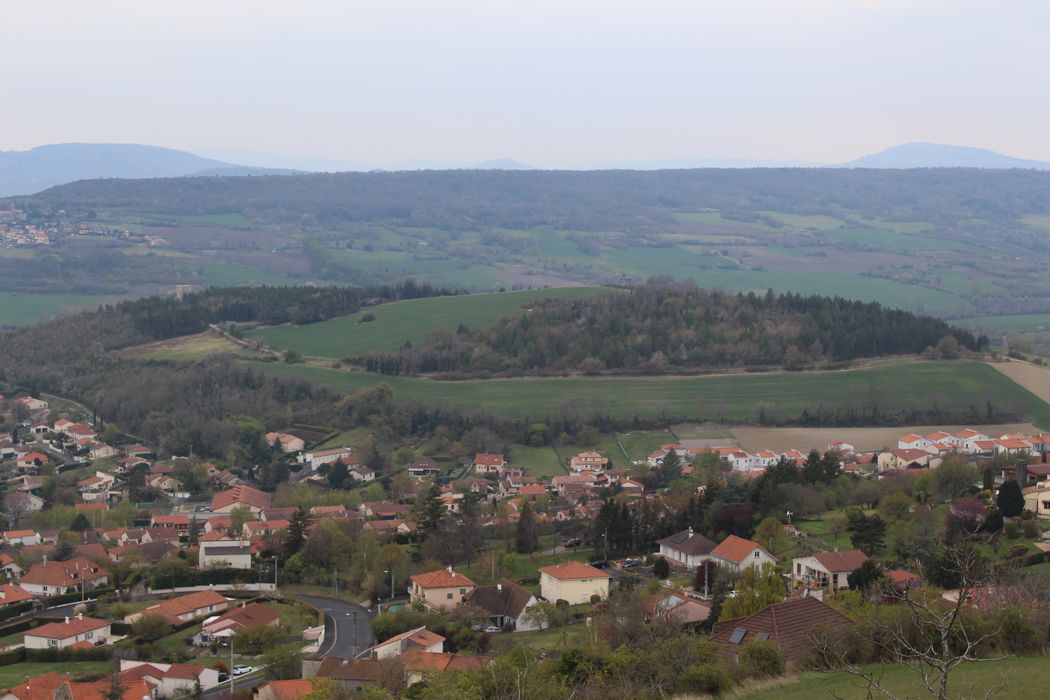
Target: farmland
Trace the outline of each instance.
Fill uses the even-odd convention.
[[[46,317],[79,309],[92,309],[102,304],[114,301],[113,296],[68,294],[45,294],[6,292],[0,292],[0,327],[9,326],[21,326],[34,323]]]
[[[489,326],[505,316],[523,312],[523,305],[531,301],[550,298],[585,298],[608,292],[596,287],[570,287],[564,288],[418,299],[397,302],[371,307],[359,313],[305,326],[282,326],[263,328],[251,332],[248,336],[280,350],[293,349],[307,356],[330,358],[357,357],[372,351],[395,351],[406,341],[418,344],[432,328],[443,327],[453,331],[462,324],[474,330]],[[362,316],[367,313],[374,314],[375,320],[362,324]]]
[[[756,407],[761,404],[773,420],[796,420],[803,411],[861,409],[877,404],[882,414],[937,406],[971,412],[974,424],[980,422],[988,402],[1024,416],[1040,427],[1050,428],[1050,406],[991,367],[981,362],[919,362],[886,363],[873,367],[847,371],[706,376],[610,377],[570,377],[476,380],[450,382],[416,378],[390,377],[305,365],[245,362],[248,366],[283,377],[311,380],[346,393],[385,382],[390,384],[398,397],[482,409],[513,418],[539,418],[563,414],[587,416],[602,414],[624,419],[677,417],[728,423],[756,421]]]

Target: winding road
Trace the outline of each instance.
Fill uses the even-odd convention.
[[[325,640],[318,653],[322,656],[332,656],[349,659],[354,658],[373,644],[373,637],[370,624],[371,614],[369,610],[359,605],[340,600],[303,594],[299,599],[318,608],[325,613]]]

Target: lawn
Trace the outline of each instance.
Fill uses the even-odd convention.
[[[298,283],[287,276],[234,264],[224,263],[209,264],[179,263],[177,267],[200,274],[208,286],[224,287],[263,284],[280,286]]]
[[[514,444],[510,448],[510,461],[513,467],[524,467],[528,475],[540,477],[552,477],[568,473],[562,466],[553,448],[549,446],[530,446]],[[564,448],[559,448],[566,461],[576,452],[567,453]]]
[[[608,292],[598,287],[577,287],[430,298],[402,301],[371,307],[359,313],[305,326],[280,326],[257,329],[249,336],[279,349],[294,349],[305,355],[337,359],[349,356],[362,356],[372,351],[396,351],[406,340],[418,344],[432,328],[443,327],[454,331],[461,324],[474,329],[491,326],[504,316],[520,313],[525,302],[551,298],[585,298]],[[358,323],[364,313],[375,314],[375,320],[367,323]]]
[[[231,354],[248,358],[259,358],[260,354],[239,345],[225,337],[218,336],[208,332],[172,339],[126,349],[122,352],[129,356],[160,360],[168,360],[194,362],[209,356],[219,354]]]
[[[974,317],[956,319],[951,322],[955,325],[993,332],[1004,333],[1009,332],[1024,333],[1050,331],[1050,314],[1018,314],[1013,315]]]
[[[572,648],[581,648],[587,643],[587,624],[580,623],[567,626],[564,630],[560,627],[530,632],[518,632],[493,635],[490,642],[490,649],[492,654],[503,654],[520,645],[536,652],[563,648],[563,638],[565,647]]]
[[[29,678],[33,678],[53,671],[71,675],[75,679],[88,676],[108,674],[116,669],[115,664],[105,661],[71,662],[67,661],[60,664],[49,662],[26,662],[4,666],[0,666],[0,688],[9,688],[22,682]]]
[[[946,362],[916,362],[886,363],[858,370],[819,372],[743,374],[711,376],[613,377],[565,377],[458,381],[436,381],[423,378],[392,377],[301,365],[245,362],[249,366],[279,376],[317,381],[334,390],[348,393],[383,382],[389,383],[399,398],[415,398],[434,404],[450,404],[483,409],[512,418],[537,420],[561,414],[607,415],[618,418],[678,418],[732,423],[752,421],[756,405],[763,401],[776,420],[795,420],[804,409],[812,411],[819,405],[826,410],[860,410],[877,400],[881,414],[940,406],[974,413],[968,422],[979,423],[988,402],[999,408],[1014,411],[1044,428],[1050,428],[1050,406],[985,363],[968,361]]]
[[[995,697],[1005,699],[1045,697],[1048,661],[1047,657],[1018,657],[987,663],[973,663],[960,666],[950,677],[949,691],[953,690],[952,697],[964,697],[963,692],[968,693],[971,686],[979,693],[995,687],[1006,681],[1006,685]],[[801,674],[763,690],[729,697],[753,700],[816,700],[820,698],[832,698],[834,693],[845,700],[859,700],[869,697],[864,688],[859,686],[859,680],[843,673],[810,673]],[[903,665],[886,666],[883,684],[902,698],[928,697],[917,674]],[[876,666],[868,670],[879,671]]]

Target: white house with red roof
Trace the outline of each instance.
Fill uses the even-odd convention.
[[[932,445],[934,441],[924,436],[912,433],[904,435],[898,438],[898,449],[905,450],[919,450],[924,449]]]
[[[461,604],[476,586],[472,580],[451,567],[423,573],[410,577],[410,594],[413,602],[419,602],[433,610],[439,610],[452,608]]]
[[[3,534],[3,541],[6,546],[28,546],[41,544],[41,538],[38,532],[28,529],[19,530],[5,531]]]
[[[767,468],[776,464],[779,460],[779,456],[773,451],[766,448],[755,453],[754,457],[758,467]]]
[[[82,587],[88,591],[105,585],[108,581],[108,572],[92,561],[80,556],[60,562],[46,560],[29,568],[20,578],[18,582],[29,593],[37,597],[47,597],[77,591]]]
[[[257,514],[269,507],[271,498],[269,494],[245,485],[240,485],[213,495],[211,511],[215,513],[229,514],[239,506],[246,506],[252,513]]]
[[[433,653],[440,653],[444,651],[445,638],[442,636],[428,630],[423,626],[402,633],[375,645],[372,649],[372,657],[378,659],[385,659],[399,656],[408,651],[415,650]]]
[[[179,663],[171,664],[152,661],[134,661],[121,659],[118,679],[124,683],[143,681],[156,686],[156,697],[164,698],[191,697],[197,681],[205,692],[220,685],[219,679],[220,671],[198,664],[189,664]]]
[[[758,543],[734,535],[730,535],[710,552],[710,557],[720,565],[736,572],[741,572],[746,568],[768,564],[775,565],[778,560]]]
[[[473,460],[473,466],[476,474],[502,474],[508,465],[504,455],[501,453],[477,453]]]
[[[266,433],[265,440],[270,447],[279,447],[283,453],[294,453],[302,451],[305,447],[305,442],[303,439],[291,434],[276,432]]]
[[[848,587],[847,576],[861,566],[869,557],[859,550],[849,550],[837,552],[819,552],[805,556],[797,557],[792,560],[791,576],[794,581],[800,584],[818,586],[823,589],[839,590]]]
[[[44,649],[89,648],[106,643],[111,635],[110,621],[87,617],[78,614],[75,618],[66,617],[63,622],[48,623],[27,631],[24,635],[24,646],[28,649]]]

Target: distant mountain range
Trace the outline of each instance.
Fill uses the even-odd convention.
[[[289,170],[243,166],[201,157],[188,152],[160,147],[131,144],[89,144],[74,143],[41,146],[27,151],[0,151],[0,195],[6,196],[36,193],[53,186],[84,179],[173,177],[193,175],[245,175],[288,174],[296,171]]]
[[[177,177],[188,176],[284,175],[307,172],[365,171],[370,169],[355,161],[282,155],[263,152],[225,150],[205,151],[214,158],[203,157],[189,152],[154,146],[127,144],[56,144],[37,147],[28,151],[0,151],[0,196],[33,194],[54,186],[84,179]],[[717,168],[876,168],[899,169],[955,167],[997,169],[1027,169],[1050,170],[1050,162],[1016,158],[985,149],[926,143],[908,143],[840,164],[736,158],[686,158],[648,161],[632,160],[602,162],[589,169],[602,170],[612,169],[639,170]],[[432,160],[408,160],[382,170],[534,170],[539,168],[508,158],[479,162]]]

